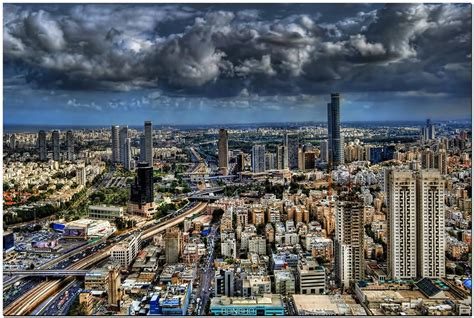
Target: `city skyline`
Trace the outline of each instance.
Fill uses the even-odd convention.
[[[120,124],[137,125],[150,118],[155,124],[202,124],[270,122],[315,120],[324,122],[328,93],[341,92],[341,118],[352,121],[420,120],[462,119],[471,117],[471,11],[469,5],[379,4],[306,4],[284,5],[230,4],[172,5],[150,4],[135,5],[89,4],[59,5],[37,4],[7,4],[4,11],[4,124],[44,124],[53,122],[71,125],[103,125]],[[133,14],[143,14],[141,23],[132,21]]]

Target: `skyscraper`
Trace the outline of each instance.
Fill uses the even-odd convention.
[[[145,154],[144,158],[147,163],[152,167],[153,165],[153,147],[152,130],[153,130],[151,121],[145,121],[144,126],[144,135],[145,139],[144,140],[145,144],[144,148]]]
[[[82,166],[76,169],[76,181],[78,185],[82,185],[85,186],[87,182],[87,175],[86,168]]]
[[[286,144],[285,145],[285,149],[287,149],[288,163],[288,168],[291,170],[298,169],[298,158],[299,142],[299,138],[297,134],[287,134],[285,137]]]
[[[340,198],[340,202],[337,207],[336,216],[335,257],[335,264],[336,278],[341,286],[345,289],[349,287],[351,282],[362,280],[364,276],[365,267],[364,262],[364,210],[363,203],[360,199],[349,196]]]
[[[387,246],[388,262],[388,273],[391,278],[396,279],[410,279],[416,277],[417,273],[416,268],[416,223],[417,219],[416,212],[416,184],[414,175],[412,171],[404,170],[387,170],[387,193],[388,213],[387,217],[388,225],[388,242]]]
[[[151,216],[155,211],[154,198],[153,168],[145,162],[138,162],[136,170],[136,176],[134,182],[131,186],[130,197],[130,203],[128,207],[128,211],[132,214],[138,214],[147,217]]]
[[[252,148],[252,172],[256,173],[265,172],[265,146],[263,145],[254,145]]]
[[[119,146],[120,158],[120,162],[125,166],[126,164],[125,160],[126,152],[125,145],[125,141],[128,137],[128,126],[122,126],[120,127],[119,136]]]
[[[72,161],[74,160],[74,137],[73,132],[72,130],[68,130],[66,133],[66,138],[67,156],[67,160]]]
[[[328,144],[330,168],[331,170],[339,165],[344,163],[344,156],[343,141],[342,137],[340,133],[340,106],[339,93],[332,93],[331,96],[331,101],[328,105]]]
[[[423,129],[423,138],[426,142],[427,141],[435,139],[436,134],[435,130],[435,126],[431,121],[431,119],[427,119],[426,124],[426,125]]]
[[[287,154],[286,150],[285,152],[286,147],[283,145],[281,145],[277,147],[276,162],[277,160],[276,166],[277,164],[277,169],[282,170],[287,168],[287,156],[285,160],[285,153]],[[285,165],[286,162],[286,167]]]
[[[236,162],[237,160],[236,166],[236,170],[237,172],[241,172],[244,171],[245,167],[245,154],[242,152],[240,152],[237,156]]]
[[[320,144],[320,161],[323,162],[328,162],[328,141],[326,140],[322,140]]]
[[[44,130],[40,130],[38,134],[38,144],[39,160],[42,161],[46,161],[47,159],[47,148],[46,137],[46,133]]]
[[[120,162],[120,152],[119,133],[119,126],[115,125],[112,125],[111,128],[112,151],[112,162],[115,163]]]
[[[228,155],[229,151],[228,150],[228,134],[226,130],[224,129],[220,129],[219,132],[218,149],[218,153],[219,169],[221,174],[223,175],[227,175],[228,173],[228,168],[229,160]]]
[[[59,130],[54,130],[52,133],[53,154],[53,160],[58,161],[60,160],[60,134]]]
[[[17,144],[16,139],[16,135],[14,134],[13,133],[10,137],[9,141],[9,145],[10,149],[14,150],[15,149],[16,149]]]
[[[127,170],[131,170],[131,162],[132,158],[131,149],[131,140],[130,138],[126,138],[124,142],[123,151],[123,164],[125,169]]]
[[[445,276],[445,226],[444,183],[438,170],[422,170],[419,175],[417,182],[417,245],[417,261],[418,277],[440,278]]]
[[[265,154],[265,164],[266,170],[272,170],[276,169],[276,154],[274,153],[270,153],[270,152]]]

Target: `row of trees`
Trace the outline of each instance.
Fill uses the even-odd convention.
[[[57,208],[53,206],[48,204],[46,205],[27,210],[17,214],[9,213],[4,214],[4,222],[6,225],[10,225],[18,223],[28,222],[33,220],[47,217],[53,215],[58,212]]]

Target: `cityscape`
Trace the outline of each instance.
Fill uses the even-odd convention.
[[[472,316],[472,216],[471,5],[467,4],[216,4],[164,4],[10,4],[4,6],[3,240],[3,315],[8,316],[108,316],[392,316]],[[139,13],[142,24],[133,18]],[[389,28],[401,30],[396,35]]]

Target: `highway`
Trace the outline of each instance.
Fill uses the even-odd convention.
[[[4,310],[4,315],[27,315],[51,296],[57,293],[68,284],[75,280],[74,276],[61,279],[53,279],[41,283],[31,289],[7,306]],[[109,257],[109,252],[113,243],[121,240],[125,237],[140,232],[137,230],[109,240],[109,244],[105,244],[105,247],[81,259],[73,264],[68,266],[67,269],[74,270],[86,269]],[[186,217],[203,212],[207,207],[207,203],[198,203],[182,214],[161,224],[154,225],[142,232],[142,240],[148,239],[161,232],[182,222]]]

